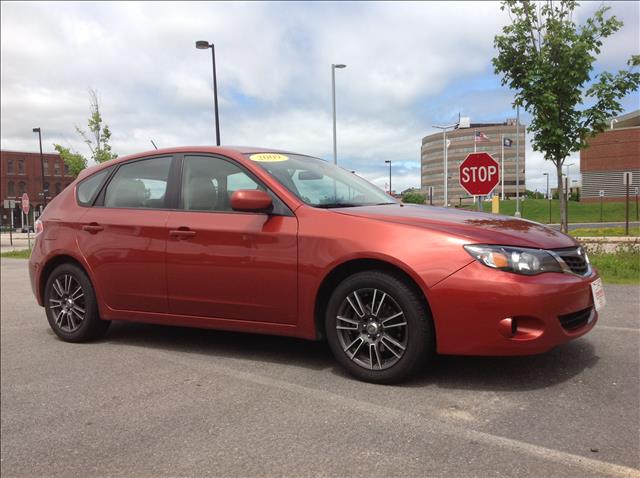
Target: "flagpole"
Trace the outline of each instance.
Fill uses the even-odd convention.
[[[477,151],[477,130],[474,130],[474,153],[478,152]]]
[[[501,199],[503,200],[505,199],[504,194],[504,134],[502,134],[501,137]]]

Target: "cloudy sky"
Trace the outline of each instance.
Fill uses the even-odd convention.
[[[388,172],[383,161],[391,159],[394,165],[394,190],[420,186],[419,163],[421,138],[434,131],[431,125],[454,122],[460,113],[475,122],[500,121],[513,116],[511,92],[502,87],[492,68],[493,38],[507,19],[498,2],[370,2],[285,2],[215,3],[1,2],[1,148],[35,152],[39,146],[31,128],[41,126],[45,151],[52,151],[55,142],[86,152],[73,127],[86,125],[89,106],[88,88],[98,90],[102,114],[113,131],[112,148],[121,155],[149,150],[153,139],[160,147],[215,143],[210,53],[195,49],[195,40],[207,40],[216,44],[222,144],[257,145],[293,150],[330,159],[332,154],[331,63],[345,63],[349,67],[337,71],[338,141],[339,162],[384,188]],[[640,49],[639,2],[610,2],[611,12],[624,21],[624,29],[606,41],[596,69],[618,70],[625,67],[626,60]],[[544,190],[542,172],[553,170],[527,143],[527,187]],[[591,2],[578,9],[576,21],[586,18],[601,2]],[[638,92],[624,99],[626,111],[639,108]]]

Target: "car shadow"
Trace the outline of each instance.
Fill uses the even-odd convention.
[[[585,370],[595,367],[599,360],[593,344],[586,339],[582,338],[559,346],[548,352],[540,355],[491,357],[467,356],[437,356],[432,367],[420,374],[406,386],[413,387],[435,386],[447,389],[486,391],[520,391],[541,389],[565,382],[579,375]]]
[[[324,370],[346,379],[352,378],[337,365],[326,342],[314,342],[295,338],[182,327],[123,322],[113,322],[105,338],[99,342],[153,348],[186,353],[267,362],[277,364],[293,365],[318,371]],[[583,338],[560,346],[544,354],[539,355],[510,357],[436,356],[431,366],[427,367],[415,377],[401,385],[405,387],[437,388],[484,391],[519,391],[540,389],[562,383],[595,366],[599,358],[592,343]]]
[[[334,366],[333,356],[325,343],[309,341],[296,338],[224,331],[217,330],[113,321],[107,334],[100,342],[114,344],[118,343],[133,346],[149,347],[186,353],[269,362],[277,364],[293,364],[315,370],[321,370]]]

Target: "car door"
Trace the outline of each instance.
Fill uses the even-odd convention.
[[[234,161],[226,158],[203,155],[186,155],[183,159],[179,209],[170,213],[168,220],[169,236],[167,244],[167,287],[170,313],[206,317],[288,324],[295,324],[297,316],[297,219],[281,201],[270,191],[275,206],[273,214],[237,212],[230,208],[230,196],[236,189],[266,189],[259,180]]]
[[[162,156],[121,163],[97,198],[95,203],[83,217],[83,223],[78,236],[78,244],[92,271],[101,301],[113,310],[167,313],[165,252],[166,248],[170,172],[174,156]]]

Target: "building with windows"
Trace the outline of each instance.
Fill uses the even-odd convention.
[[[25,192],[28,194],[32,208],[39,210],[43,202],[42,167],[39,153],[8,151],[2,150],[0,154],[0,169],[1,177],[0,186],[1,206],[4,206],[4,200],[12,199],[19,200]],[[59,154],[43,154],[44,178],[45,176],[44,187],[47,191],[47,202],[53,198],[72,182],[74,178],[70,174],[67,166]],[[3,209],[2,216],[2,225],[11,225],[10,211]],[[21,225],[21,210],[17,206],[13,212],[15,226]]]
[[[604,201],[624,201],[626,196],[626,188],[623,184],[623,173],[632,172],[632,183],[630,187],[630,194],[635,195],[636,188],[640,188],[640,109],[611,120],[611,128],[588,140],[588,147],[580,151],[580,168],[582,179],[581,201],[590,202],[600,201],[600,191],[604,191]]]
[[[455,205],[461,202],[468,202],[471,198],[459,184],[459,166],[469,153],[474,152],[474,144],[477,152],[489,152],[500,164],[502,160],[502,153],[504,149],[504,194],[507,199],[516,197],[516,119],[509,119],[502,123],[468,123],[462,128],[463,121],[456,129],[446,132],[446,137],[448,144],[448,200],[450,205]],[[421,153],[421,188],[428,196],[430,187],[433,187],[433,205],[442,205],[444,197],[444,168],[443,135],[441,131],[427,136],[422,139]],[[519,128],[520,135],[519,148],[520,186],[521,196],[525,191],[525,127],[521,124]],[[493,194],[501,194],[501,183],[494,189]]]

